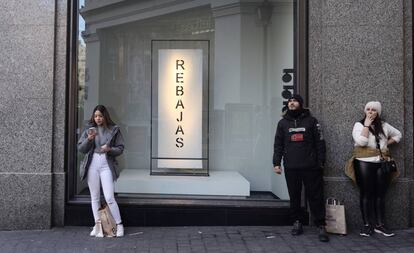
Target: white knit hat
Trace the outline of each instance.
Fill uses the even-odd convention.
[[[376,109],[379,116],[381,115],[382,107],[380,102],[378,101],[372,101],[368,102],[365,106],[364,111],[368,110],[366,109],[368,108],[372,108]]]

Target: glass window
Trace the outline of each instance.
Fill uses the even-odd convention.
[[[77,57],[77,125],[79,134],[91,116],[93,108],[98,104],[103,104],[109,109],[112,119],[120,126],[125,142],[125,153],[117,159],[121,169],[115,192],[126,197],[147,194],[248,197],[258,193],[268,193],[276,198],[289,199],[284,177],[275,175],[272,170],[273,141],[277,123],[280,118],[284,101],[293,89],[295,0],[273,1],[202,1],[188,1],[181,3],[166,0],[163,5],[158,1],[87,1],[79,1],[79,29]],[[87,194],[87,185],[76,179],[75,195]],[[77,153],[77,172],[82,155]]]

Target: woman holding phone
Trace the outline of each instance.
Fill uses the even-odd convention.
[[[101,206],[100,199],[100,187],[102,187],[106,203],[107,203],[114,219],[117,225],[117,229],[116,236],[121,238],[124,234],[124,229],[121,218],[119,208],[114,196],[114,182],[118,177],[117,164],[116,157],[122,154],[124,149],[124,141],[119,128],[111,119],[108,110],[102,105],[97,105],[94,109],[90,119],[86,128],[83,132],[78,142],[78,150],[85,155],[80,167],[80,174],[81,180],[87,179],[87,181],[91,196],[91,203],[95,225],[89,236],[103,237],[103,233],[100,221],[98,210]]]

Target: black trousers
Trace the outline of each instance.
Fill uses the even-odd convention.
[[[371,224],[375,223],[378,225],[384,224],[385,212],[385,195],[389,187],[390,183],[390,177],[389,173],[384,173],[381,169],[381,164],[379,163],[365,162],[355,159],[354,163],[356,182],[360,190],[360,206],[362,217],[364,224]]]
[[[297,171],[286,169],[285,172],[285,176],[287,183],[288,190],[290,198],[290,202],[291,216],[294,221],[297,220],[303,222],[303,215],[301,211],[301,200],[302,184],[304,185],[306,197],[308,201],[311,213],[314,218],[314,224],[317,226],[326,225],[325,220],[325,204],[323,192],[323,177],[322,170],[318,169],[313,169]]]

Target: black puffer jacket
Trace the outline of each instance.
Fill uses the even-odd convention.
[[[293,170],[310,169],[319,169],[324,166],[325,160],[326,146],[322,135],[321,128],[316,118],[312,117],[308,109],[302,109],[302,111],[298,117],[293,117],[286,113],[278,124],[275,137],[274,145],[273,166],[280,166],[282,158],[285,169]]]

